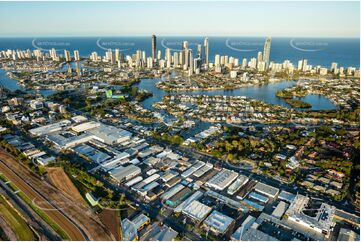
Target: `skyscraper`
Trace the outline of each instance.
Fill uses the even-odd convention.
[[[66,61],[69,62],[71,61],[70,52],[66,50],[64,50],[64,56]]]
[[[154,35],[152,35],[152,59],[155,60],[156,60],[156,36]]]
[[[269,63],[270,52],[271,46],[271,38],[269,37],[267,37],[265,42],[263,56],[263,61],[265,62],[265,66],[267,70],[268,69]]]
[[[209,63],[209,44],[207,36],[204,40],[204,56],[205,54],[204,61],[207,66]]]
[[[78,50],[75,50],[74,53],[74,57],[75,61],[80,61],[80,54]]]

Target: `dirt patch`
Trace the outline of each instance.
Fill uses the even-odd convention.
[[[79,205],[86,207],[87,205],[86,203],[77,189],[68,176],[61,167],[53,167],[48,169],[47,177],[50,182],[67,196]]]
[[[115,240],[121,241],[122,239],[121,240],[120,221],[120,217],[118,216],[118,212],[115,210],[103,209],[103,210],[99,215],[99,217],[101,221],[114,236],[117,239]]]

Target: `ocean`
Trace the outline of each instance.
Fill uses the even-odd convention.
[[[285,60],[289,60],[296,66],[299,59],[307,59],[309,64],[330,67],[332,62],[337,62],[339,66],[348,67],[350,66],[360,68],[360,39],[328,38],[315,38],[311,39],[303,38],[275,38],[272,38],[270,60],[281,64]],[[63,55],[63,50],[66,49],[70,51],[79,50],[82,57],[88,57],[94,50],[100,55],[104,55],[107,49],[120,49],[126,56],[135,53],[138,49],[146,51],[147,56],[151,56],[151,36],[147,37],[126,37],[63,37],[19,38],[0,38],[0,50],[15,49],[32,49],[40,48],[46,51],[52,48],[57,49],[59,54]],[[209,56],[210,62],[214,62],[214,57],[216,54],[232,56],[239,59],[240,64],[243,58],[249,59],[253,57],[257,57],[257,53],[263,49],[265,38],[253,37],[212,37],[209,38]],[[157,50],[162,50],[162,58],[165,53],[165,48],[169,48],[174,51],[181,49],[183,41],[188,40],[189,47],[193,49],[194,56],[196,56],[198,44],[203,44],[204,37],[186,37],[188,36],[177,37],[157,36]]]

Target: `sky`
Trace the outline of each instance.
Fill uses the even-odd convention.
[[[199,2],[140,2],[135,2],[0,2],[0,37],[68,36],[117,36],[148,35],[153,34],[169,36],[175,35],[218,36],[261,36],[284,37],[360,37],[360,6],[358,1],[348,2],[330,2],[326,1],[318,2],[303,1],[295,2],[276,2],[270,1],[254,2],[207,2],[203,1]]]

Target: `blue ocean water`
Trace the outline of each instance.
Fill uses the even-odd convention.
[[[296,65],[298,61],[303,58],[308,59],[308,63],[312,65],[319,65],[330,68],[331,62],[336,62],[341,66],[348,67],[350,66],[360,68],[360,39],[355,39],[333,38],[334,39],[324,38],[313,39],[301,38],[272,38],[270,60],[280,63],[287,59]],[[64,38],[60,37],[26,38],[0,38],[0,50],[13,49],[31,49],[40,48],[47,50],[55,47],[62,56],[64,48],[71,51],[79,50],[81,56],[88,57],[94,50],[100,55],[104,55],[105,51],[110,48],[113,49],[118,48],[125,54],[132,54],[139,49],[146,51],[148,57],[151,53],[151,36],[147,37],[68,37]],[[233,56],[240,59],[256,57],[258,52],[263,50],[265,38],[253,37],[208,37],[209,41],[209,49],[210,61],[213,62],[215,54]],[[186,37],[188,36],[177,37],[157,36],[157,49],[162,50],[162,56],[164,56],[164,51],[166,47],[176,50],[181,49],[182,42],[186,40],[189,42],[189,47],[193,49],[193,53],[196,53],[197,45],[203,43],[205,37]]]

